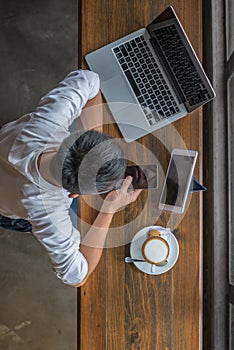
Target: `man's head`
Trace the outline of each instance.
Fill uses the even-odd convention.
[[[118,182],[120,180],[124,178],[126,166],[122,149],[116,141],[109,136],[92,130],[84,132],[77,132],[72,134],[63,141],[51,164],[51,171],[55,178],[65,189],[74,194],[89,194],[112,190]]]

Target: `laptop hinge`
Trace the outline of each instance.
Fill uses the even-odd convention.
[[[168,63],[163,54],[159,44],[157,43],[156,39],[151,36],[149,39],[150,42],[155,52],[155,53],[160,61],[164,70],[166,71],[167,75],[168,78],[173,88],[177,95],[180,104],[181,103],[185,103],[186,101],[186,99],[172,71]]]

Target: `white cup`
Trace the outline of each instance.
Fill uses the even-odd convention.
[[[151,272],[154,272],[155,268],[155,265],[160,264],[166,261],[169,255],[170,251],[170,247],[167,241],[166,241],[158,230],[153,229],[148,232],[148,237],[144,242],[142,246],[142,255],[146,262],[147,262],[153,265],[152,266]]]

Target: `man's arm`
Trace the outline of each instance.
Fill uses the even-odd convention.
[[[103,132],[103,109],[102,96],[100,90],[99,90],[98,94],[93,98],[88,101],[84,107],[80,116],[79,119],[81,122],[82,126],[84,130],[88,130],[92,129],[97,131],[99,132]]]
[[[70,73],[64,80],[59,83],[57,87],[52,90],[42,98],[34,114],[34,118],[41,118],[59,126],[63,126],[66,130],[80,114],[87,101],[93,99],[98,94],[100,83],[98,75],[94,72],[83,70],[79,70]]]
[[[84,284],[92,272],[93,272],[100,260],[105,242],[109,227],[111,223],[114,213],[118,211],[121,208],[135,201],[142,190],[129,190],[132,181],[132,177],[127,177],[124,181],[122,186],[120,190],[113,191],[108,194],[102,206],[101,210],[89,231],[87,233],[85,237],[84,237],[80,246],[80,250],[86,259],[88,263],[88,273],[85,279],[80,283],[74,287],[79,287]]]

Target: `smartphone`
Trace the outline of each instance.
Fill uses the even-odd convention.
[[[133,177],[132,185],[134,189],[144,189],[157,188],[158,186],[158,167],[155,163],[150,165],[133,165],[127,166],[125,174],[125,179],[128,175]]]
[[[187,198],[195,166],[198,153],[197,151],[180,149],[173,149],[169,163],[162,191],[159,202],[159,208],[162,209],[179,213],[183,213],[185,208]]]

